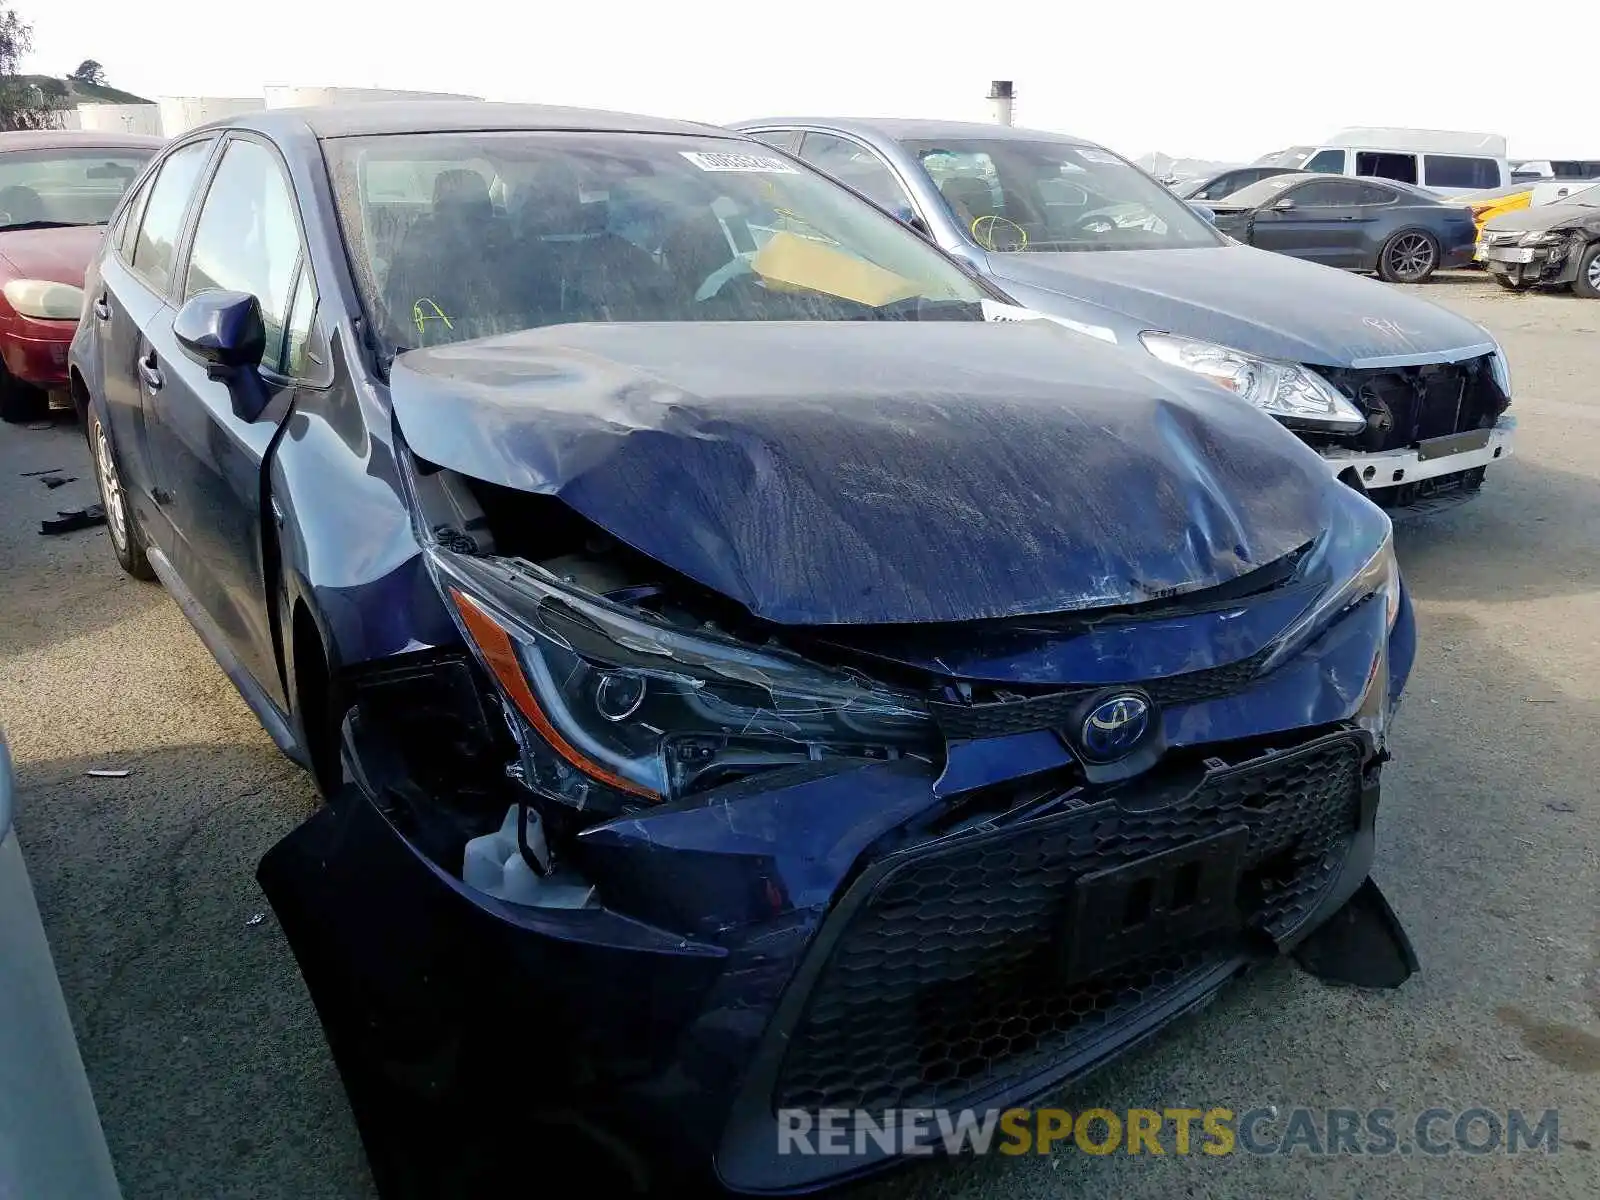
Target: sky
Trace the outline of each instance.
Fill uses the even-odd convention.
[[[743,5],[705,2],[446,0],[272,0],[254,9],[172,0],[4,0],[33,25],[35,48],[24,69],[61,76],[89,57],[102,63],[109,83],[144,96],[258,96],[266,85],[376,87],[458,92],[490,99],[577,105],[720,122],[771,115],[917,116],[987,120],[990,80],[1015,82],[1015,124],[1074,133],[1133,156],[1151,152],[1242,162],[1284,146],[1317,142],[1343,126],[1397,126],[1494,132],[1509,137],[1511,157],[1600,157],[1600,106],[1593,74],[1579,69],[1595,39],[1597,0],[1528,0],[1490,5],[1477,0],[1254,0],[1222,5],[1162,0],[1023,0],[956,5],[833,0]]]

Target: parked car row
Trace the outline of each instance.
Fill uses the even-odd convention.
[[[1133,1046],[1249,968],[1291,952],[1323,978],[1399,984],[1416,966],[1408,941],[1368,877],[1389,732],[1415,655],[1415,626],[1385,510],[1472,494],[1513,444],[1505,355],[1481,327],[1382,283],[1245,245],[1111,151],[1079,139],[986,125],[784,118],[727,129],[636,116],[476,102],[277,109],[199,127],[163,147],[113,206],[86,273],[67,365],[119,564],[166,587],[281,750],[310,770],[327,804],[264,856],[258,875],[307,978],[383,1192],[427,1195],[512,1143],[528,1118],[509,1079],[604,1126],[660,1164],[751,1194],[797,1193],[892,1164],[876,1141],[837,1157],[782,1154],[782,1113],[1022,1105]]]

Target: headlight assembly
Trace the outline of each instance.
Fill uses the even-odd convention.
[[[82,288],[53,281],[22,279],[9,281],[3,286],[3,293],[7,301],[18,314],[25,317],[41,319],[77,320],[81,316],[84,300]]]
[[[474,559],[434,547],[428,558],[465,638],[504,696],[524,753],[524,778],[538,790],[579,808],[619,811],[708,789],[763,770],[831,759],[880,760],[908,755],[931,756],[937,744],[930,719],[918,700],[850,674],[714,634],[686,630],[572,587],[534,566],[507,560]]]
[[[1326,380],[1303,365],[1255,357],[1224,346],[1165,333],[1146,331],[1139,336],[1147,350],[1161,361],[1204,376],[1290,426],[1339,433],[1355,433],[1367,427],[1363,413]]]
[[[1275,648],[1259,669],[1264,674],[1295,655],[1349,610],[1369,601],[1383,604],[1386,633],[1393,630],[1400,611],[1401,585],[1399,569],[1394,550],[1392,530],[1387,517],[1373,509],[1385,528],[1376,549],[1349,574],[1340,573],[1334,564],[1344,553],[1337,547],[1331,547],[1326,555],[1334,580],[1318,599],[1281,634]]]

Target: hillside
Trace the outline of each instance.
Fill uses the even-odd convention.
[[[23,75],[16,78],[24,86],[37,86],[49,102],[58,107],[73,107],[81,103],[135,104],[153,103],[145,98],[105,85],[88,84],[63,78],[58,78],[42,75]]]

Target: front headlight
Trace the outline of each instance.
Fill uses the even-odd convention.
[[[7,282],[2,292],[10,305],[21,316],[40,319],[76,320],[81,316],[84,300],[83,290],[79,287],[52,281],[24,279]]]
[[[1392,528],[1386,516],[1373,509],[1385,527],[1379,545],[1355,570],[1330,587],[1281,635],[1275,648],[1259,669],[1265,673],[1291,658],[1352,608],[1369,601],[1383,603],[1386,632],[1392,631],[1399,615],[1401,595],[1400,573],[1394,550]],[[1331,547],[1327,557],[1331,566],[1340,556],[1338,547]]]
[[[706,790],[761,771],[830,759],[883,760],[909,755],[932,758],[938,744],[922,703],[855,675],[818,666],[782,651],[757,648],[722,636],[684,629],[574,588],[530,563],[472,558],[434,547],[427,557],[462,633],[502,692],[524,755],[524,779],[537,790],[579,808],[613,812]]]
[[[1508,401],[1513,397],[1512,383],[1508,360],[1503,349],[1496,340],[1495,349],[1490,358],[1490,368],[1492,377],[1499,388]]]
[[[1357,433],[1367,426],[1366,416],[1325,379],[1301,364],[1264,359],[1216,344],[1148,330],[1139,336],[1148,351],[1161,361],[1201,375],[1238,394],[1242,398],[1290,426],[1342,433]]]
[[[1530,232],[1523,235],[1518,244],[1524,246],[1547,246],[1565,242],[1568,234],[1546,230]]]

